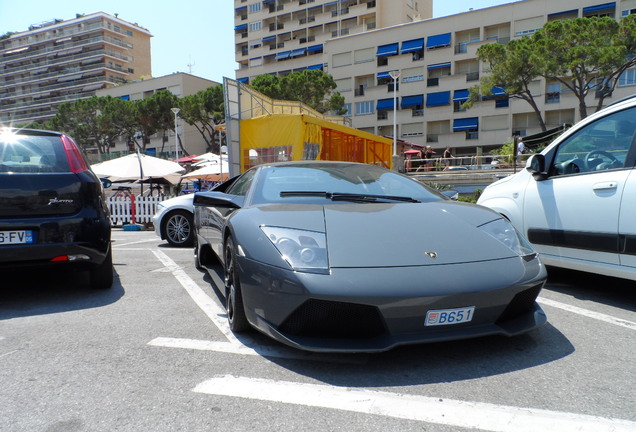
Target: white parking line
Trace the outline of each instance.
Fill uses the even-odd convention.
[[[599,320],[614,325],[619,326],[633,330],[636,330],[636,323],[630,321],[617,318],[604,314],[592,311],[574,306],[548,299],[540,296],[537,300],[538,303],[546,305],[564,310],[594,319]]]
[[[342,356],[299,351],[294,349],[281,346],[266,346],[258,344],[246,345],[236,345],[231,343],[189,339],[171,338],[160,337],[152,340],[147,344],[154,346],[220,352],[234,354],[302,360],[319,361],[334,363],[359,365],[366,364],[368,360],[368,356],[364,354],[360,354],[351,356]]]
[[[225,309],[221,308],[214,299],[210,297],[200,288],[196,282],[185,273],[181,267],[161,251],[152,250],[153,254],[162,262],[168,272],[172,273],[177,280],[186,290],[198,306],[202,309],[215,325],[230,342],[219,342],[171,338],[156,338],[148,343],[149,345],[176,348],[203,350],[249,355],[259,355],[265,357],[288,358],[321,361],[327,361],[333,363],[343,363],[362,364],[366,362],[368,357],[364,355],[351,357],[341,357],[300,351],[283,346],[277,347],[267,346],[256,343],[252,338],[242,335],[240,341],[230,329],[227,320]],[[217,285],[220,281],[214,280]]]
[[[538,431],[579,432],[636,432],[636,422],[619,419],[582,415],[572,413],[506,406],[427,397],[413,395],[312,384],[306,384],[230,376],[226,375],[213,378],[196,386],[192,391],[213,395],[237,397],[314,407],[335,409],[366,414],[371,414],[422,422],[492,431],[534,432]]]

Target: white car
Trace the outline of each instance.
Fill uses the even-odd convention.
[[[517,229],[525,235],[539,253],[546,265],[636,280],[636,95],[611,105],[581,121],[548,146],[545,150],[529,159],[525,170],[489,185],[479,199],[477,203],[496,210],[510,220]]]
[[[188,194],[179,196],[163,201],[158,204],[157,210],[152,219],[156,234],[162,239],[166,239],[170,245],[177,246],[192,246],[194,237],[193,224],[193,202],[194,194]]]

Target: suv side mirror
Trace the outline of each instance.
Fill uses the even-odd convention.
[[[548,175],[545,168],[545,156],[541,154],[535,154],[530,157],[527,161],[525,169],[531,173],[535,180],[540,181],[547,179]]]
[[[110,188],[112,185],[112,181],[111,181],[108,179],[103,178],[101,179],[100,179],[104,189]]]

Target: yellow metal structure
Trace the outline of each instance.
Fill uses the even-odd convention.
[[[390,169],[392,164],[392,140],[365,132],[309,114],[268,114],[240,120],[240,150],[241,172],[259,164],[281,161],[320,160],[331,160],[356,162],[379,165]]]

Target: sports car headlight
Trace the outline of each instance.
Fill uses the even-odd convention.
[[[276,227],[262,226],[261,229],[294,271],[319,272],[323,272],[328,270],[328,265],[326,245],[326,237],[324,233],[318,232]]]
[[[536,254],[529,242],[523,238],[513,226],[511,223],[503,219],[499,219],[480,226],[481,229],[508,247],[514,252],[523,257],[528,256],[532,256]]]

